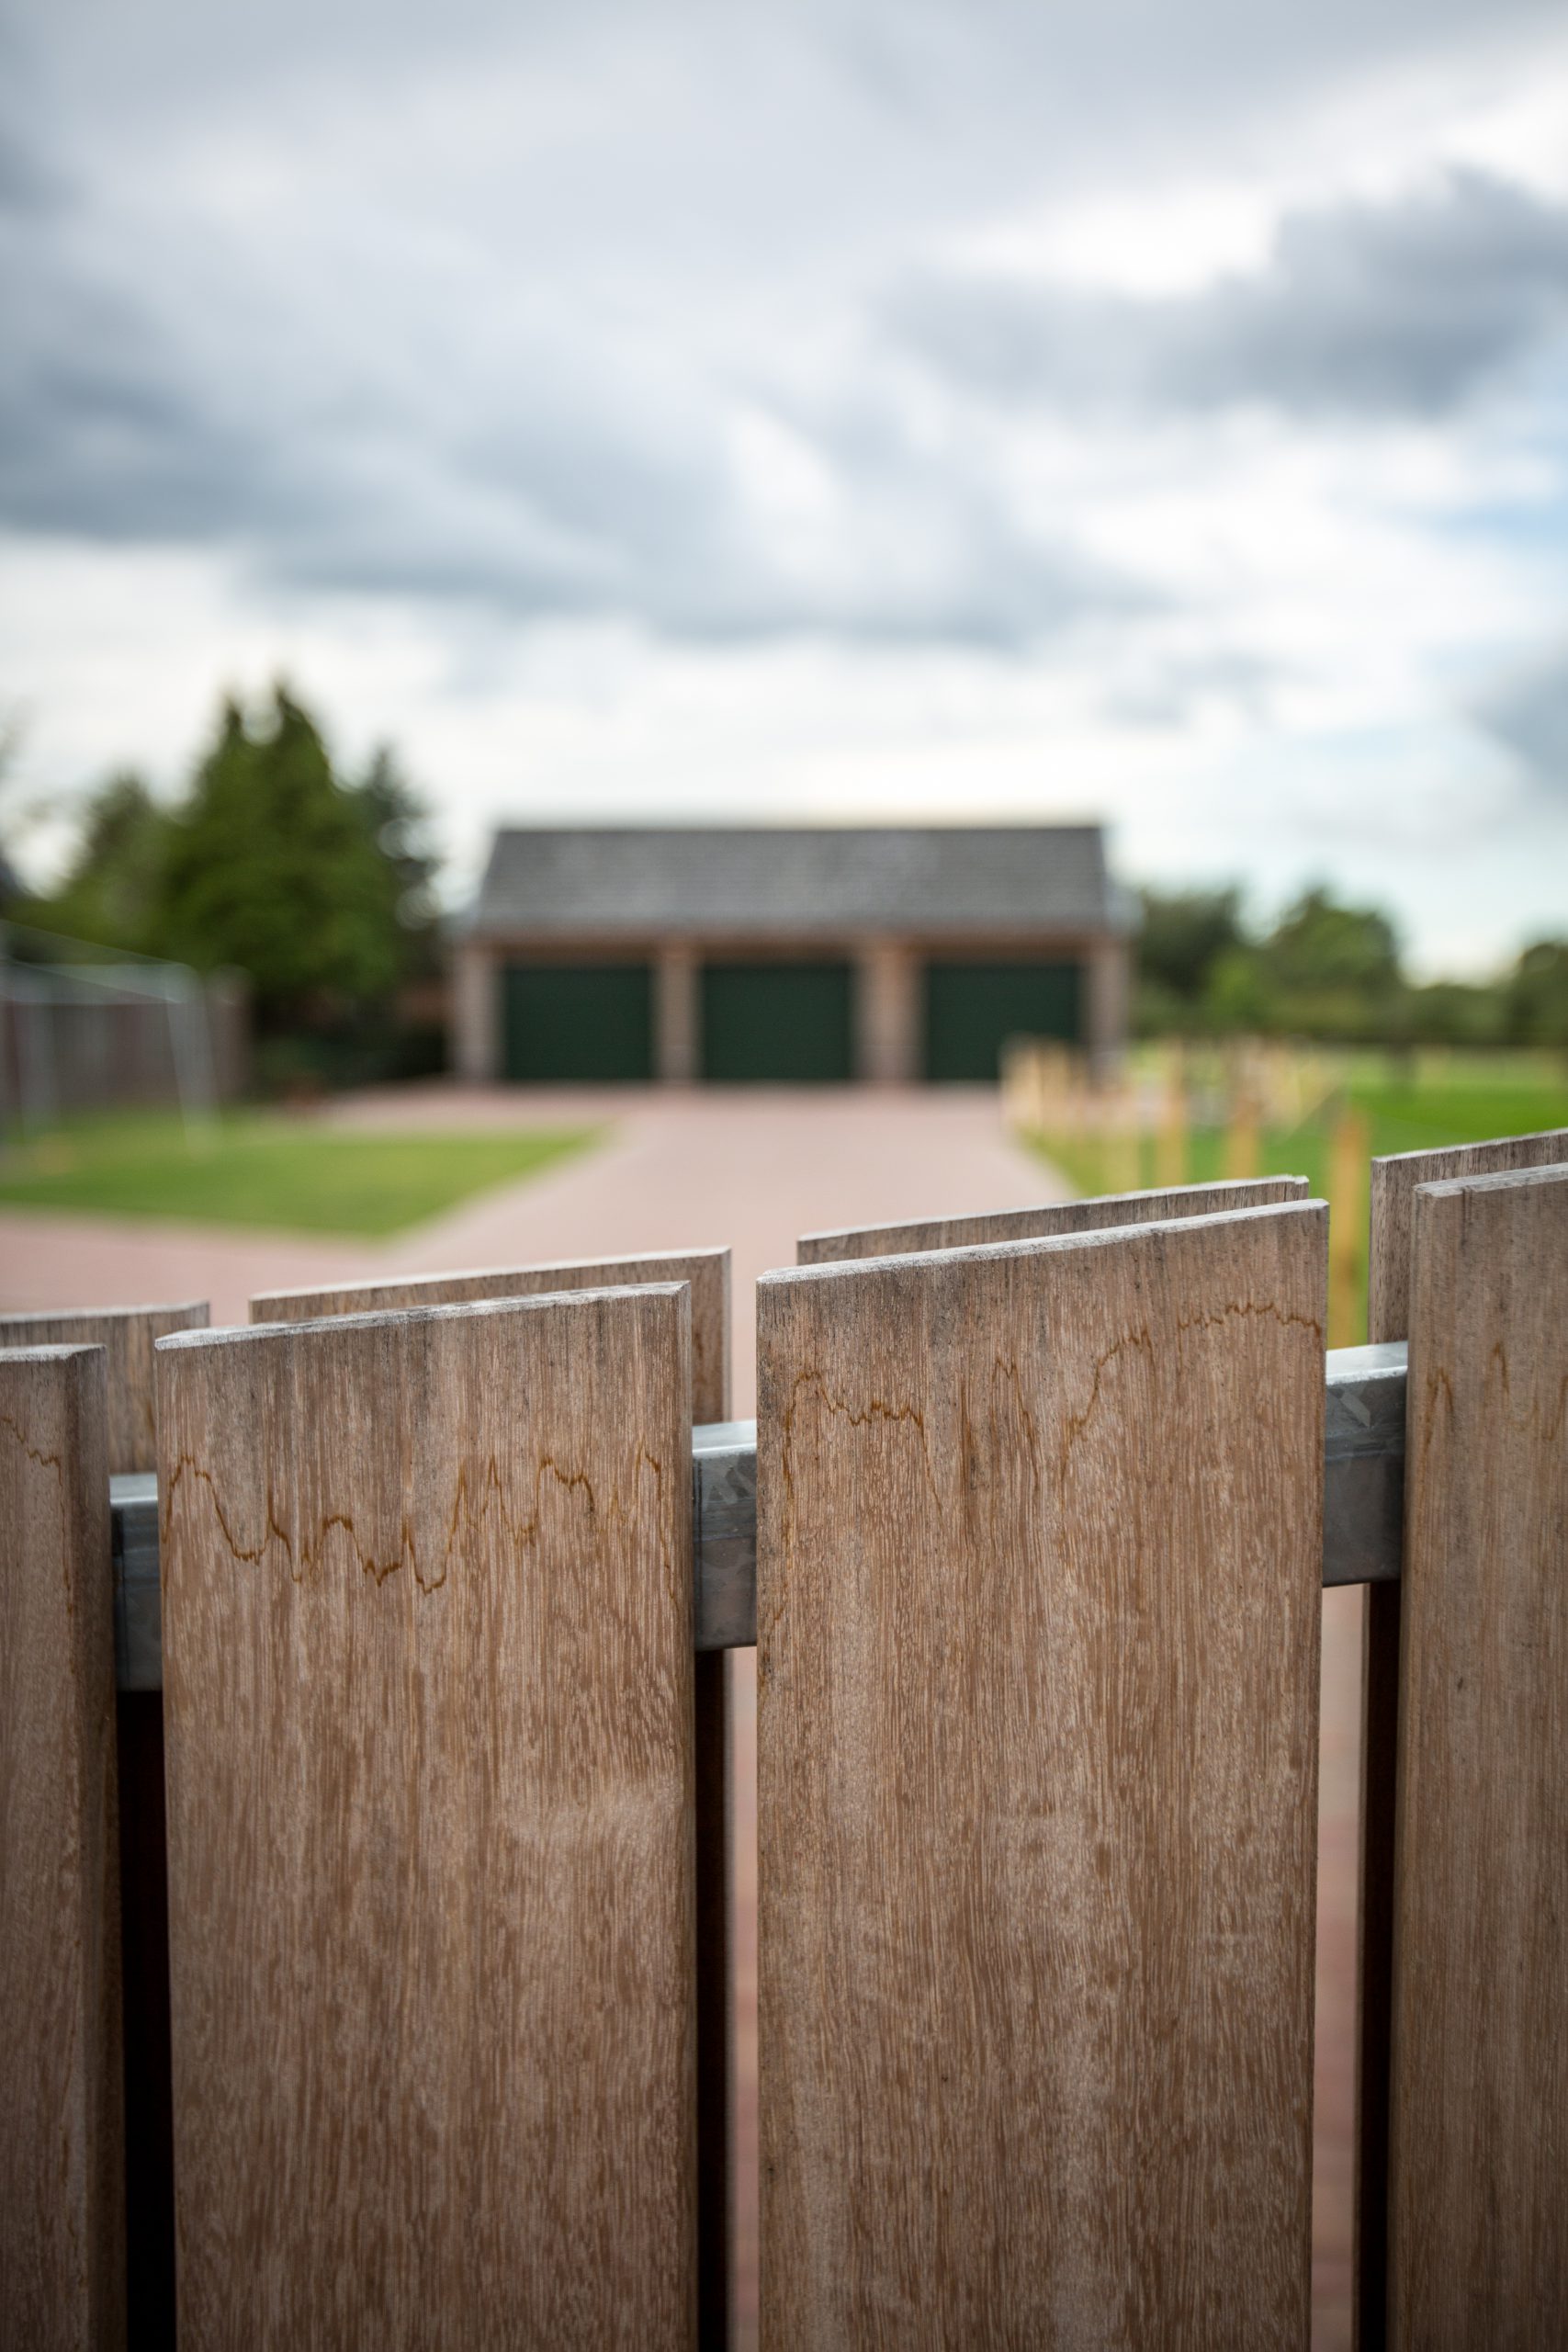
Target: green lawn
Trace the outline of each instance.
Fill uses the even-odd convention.
[[[1433,1057],[1412,1071],[1383,1057],[1367,1054],[1346,1058],[1338,1097],[1292,1128],[1265,1128],[1260,1138],[1258,1173],[1304,1174],[1317,1196],[1330,1194],[1330,1127],[1340,1103],[1347,1102],[1366,1120],[1369,1158],[1568,1126],[1568,1078],[1562,1062],[1539,1054]],[[1092,1134],[1062,1131],[1031,1138],[1041,1151],[1083,1195],[1114,1189],[1131,1173],[1113,1148]],[[1359,1293],[1350,1315],[1330,1333],[1334,1344],[1342,1345],[1365,1337],[1365,1191],[1349,1204],[1330,1202],[1337,1218],[1348,1216],[1356,1234]],[[1185,1182],[1216,1181],[1227,1173],[1227,1134],[1218,1125],[1193,1125],[1189,1134]],[[1148,1188],[1157,1184],[1156,1140],[1143,1137],[1138,1183]]]
[[[0,1160],[0,1203],[66,1211],[379,1238],[415,1224],[479,1192],[527,1176],[597,1141],[600,1131],[591,1127],[375,1134],[344,1132],[312,1121],[236,1112],[188,1140],[178,1119],[167,1114],[117,1115],[73,1121],[24,1143],[13,1143]]]

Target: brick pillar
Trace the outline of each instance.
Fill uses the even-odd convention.
[[[471,939],[459,941],[455,951],[453,978],[453,1065],[457,1075],[468,1083],[491,1083],[502,1078],[500,994],[502,986],[500,958],[489,944]]]
[[[893,1084],[916,1082],[922,1076],[919,1025],[919,960],[917,952],[902,942],[880,940],[864,944],[856,954],[856,1076],[864,1083]]]
[[[655,960],[655,1063],[657,1078],[668,1084],[694,1083],[700,1075],[700,1018],[697,951],[685,943],[666,943],[657,950]]]

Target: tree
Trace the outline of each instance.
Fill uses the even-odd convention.
[[[1146,888],[1141,894],[1143,918],[1137,945],[1140,977],[1184,1002],[1196,1005],[1203,997],[1215,962],[1242,944],[1239,891],[1235,888],[1165,892]]]
[[[358,792],[374,841],[396,874],[396,913],[404,936],[403,977],[427,978],[439,968],[441,957],[434,881],[439,863],[429,837],[426,809],[399,768],[391,748],[383,744],[375,751]]]
[[[1513,1035],[1519,1043],[1568,1047],[1568,940],[1542,940],[1525,947],[1506,986],[1508,1024]]]
[[[402,939],[398,912],[405,877],[378,841],[375,802],[337,782],[316,723],[280,683],[267,721],[253,730],[231,698],[223,707],[216,740],[198,768],[191,797],[172,822],[165,869],[163,916],[164,952],[204,968],[236,965],[249,975],[262,1027],[319,1023],[389,992],[400,976]]]
[[[1389,919],[1378,910],[1337,905],[1324,887],[1310,888],[1283,915],[1263,944],[1262,953],[1270,981],[1282,995],[1320,995],[1353,992],[1364,999],[1385,999],[1397,991],[1402,982],[1396,936]]]
[[[57,889],[18,910],[21,919],[36,929],[134,953],[157,953],[170,820],[138,775],[123,770],[110,776],[87,801],[75,853]]]

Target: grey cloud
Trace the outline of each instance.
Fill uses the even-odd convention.
[[[376,366],[334,380],[303,342],[299,372],[210,347],[89,267],[68,235],[52,243],[30,236],[9,246],[12,281],[26,288],[0,359],[0,518],[33,533],[221,548],[272,587],[471,602],[525,622],[547,616],[627,618],[671,638],[716,642],[818,633],[888,644],[942,640],[1014,649],[1136,598],[1129,584],[1072,549],[1019,527],[986,471],[956,459],[937,467],[904,444],[893,415],[844,448],[824,431],[815,454],[834,501],[831,519],[803,549],[750,501],[728,455],[725,386],[583,320],[516,325],[479,349],[457,335],[424,370]],[[284,322],[267,312],[256,325],[274,356]]]
[[[1137,299],[976,276],[928,276],[903,286],[889,306],[895,334],[941,374],[1004,402],[1181,413],[1255,404],[1309,418],[1439,416],[1451,412],[1568,327],[1568,210],[1489,175],[1465,171],[1399,203],[1343,205],[1286,219],[1267,266],[1178,298]]]
[[[1510,751],[1541,788],[1568,807],[1568,650],[1567,646],[1554,657],[1531,667],[1495,693],[1476,713],[1482,726]]]
[[[455,0],[453,8],[299,0],[243,11],[221,0],[83,0],[71,39],[44,0],[19,0],[32,75],[9,181],[0,165],[0,254],[8,284],[0,348],[0,519],[37,534],[215,547],[268,585],[474,602],[507,616],[611,616],[693,640],[793,635],[1017,648],[1153,600],[1021,505],[975,400],[1198,409],[1248,396],[1296,407],[1451,403],[1561,315],[1562,218],[1498,182],[1458,181],[1421,206],[1291,222],[1269,270],[1187,304],[1147,305],[931,277],[903,280],[888,318],[874,299],[912,254],[1060,187],[1065,157],[1159,159],[1156,118],[1181,135],[1247,75],[1247,111],[1410,51],[1474,36],[1474,0],[1334,0],[1287,12],[1216,0],[1178,17],[1154,1],[829,0],[728,14],[682,0],[593,0],[565,13],[533,0]],[[770,416],[798,444],[822,495],[804,522],[736,462],[731,432],[740,411]],[[914,431],[906,400],[910,348],[939,380],[939,415]],[[1542,0],[1494,0],[1490,22],[1544,21]]]

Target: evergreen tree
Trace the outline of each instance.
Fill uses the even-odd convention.
[[[403,933],[402,977],[425,979],[440,968],[441,957],[437,905],[434,887],[438,863],[428,835],[425,807],[403,776],[389,746],[378,746],[357,790],[374,841],[396,874],[397,916]]]
[[[123,770],[111,776],[87,801],[75,853],[58,888],[15,908],[17,918],[34,928],[109,947],[160,954],[158,940],[170,820],[138,775]]]
[[[253,730],[231,698],[224,706],[216,740],[197,771],[192,795],[171,826],[165,870],[162,930],[164,952],[203,968],[234,965],[249,974],[259,1020],[268,1028],[319,1022],[388,993],[400,977],[403,951],[398,908],[403,887],[397,862],[380,847],[372,804],[337,782],[317,725],[280,683],[266,723]]]

